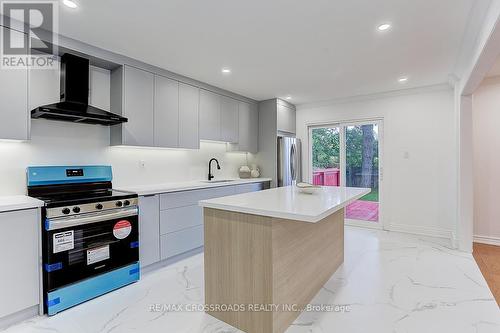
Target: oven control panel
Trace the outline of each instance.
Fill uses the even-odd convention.
[[[80,168],[81,169],[66,169],[66,176],[69,177],[83,177],[84,175],[84,170]]]
[[[57,217],[77,215],[92,213],[113,209],[117,209],[129,207],[134,207],[138,205],[138,198],[128,198],[130,199],[117,200],[113,200],[102,202],[97,202],[91,203],[72,206],[48,208],[47,211],[47,218],[52,218]]]

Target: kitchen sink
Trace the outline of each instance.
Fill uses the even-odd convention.
[[[220,180],[209,180],[211,181],[205,180],[201,182],[205,183],[224,183],[233,182],[236,180],[228,179],[224,179]]]

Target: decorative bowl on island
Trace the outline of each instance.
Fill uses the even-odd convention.
[[[300,193],[309,194],[313,194],[319,191],[322,187],[320,186],[302,182],[301,183],[297,183],[296,186],[298,189]]]

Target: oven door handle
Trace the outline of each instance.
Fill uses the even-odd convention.
[[[82,215],[77,215],[69,217],[65,217],[46,219],[45,228],[47,231],[88,224],[106,221],[138,215],[138,208],[128,208],[106,213],[94,213]]]

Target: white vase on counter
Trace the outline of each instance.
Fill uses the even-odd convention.
[[[252,165],[251,176],[253,178],[259,178],[260,176],[260,171],[256,164]]]
[[[239,170],[239,177],[243,179],[246,179],[251,177],[251,171],[249,167],[245,165],[246,166],[241,166]]]

